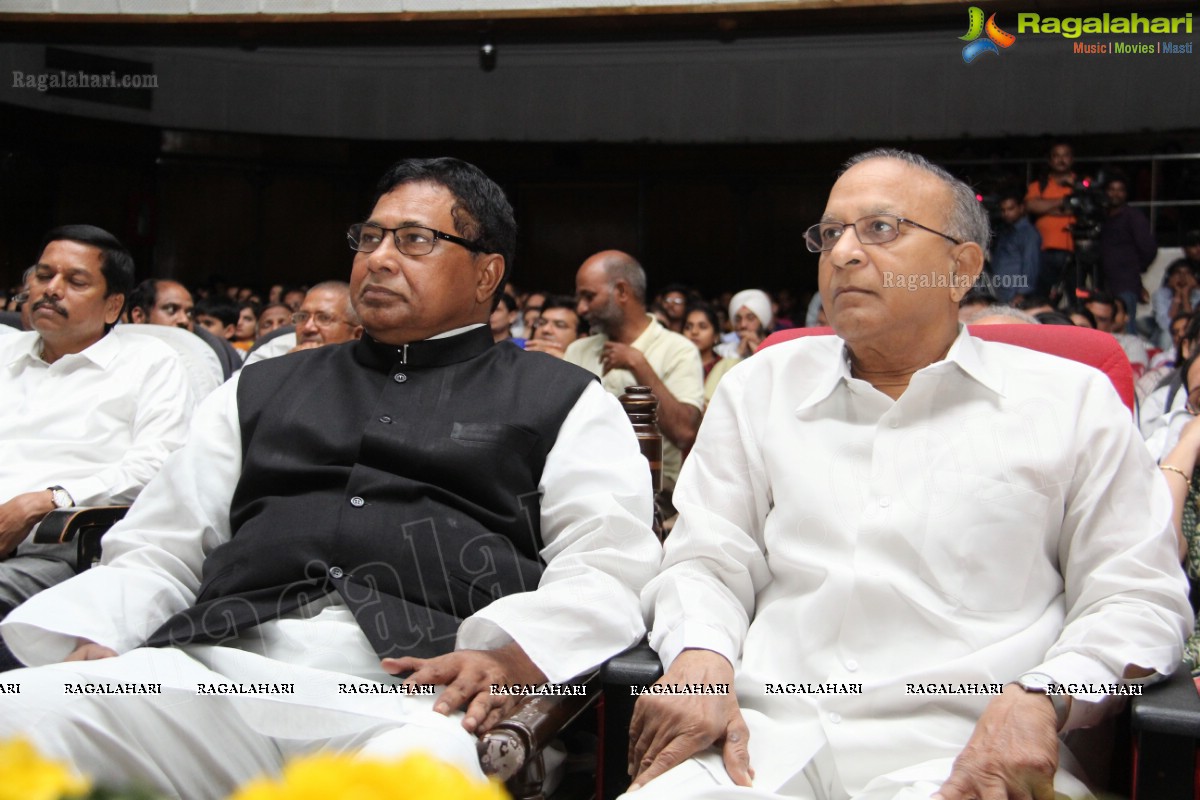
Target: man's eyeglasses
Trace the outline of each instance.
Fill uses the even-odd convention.
[[[345,322],[340,318],[325,312],[319,312],[313,313],[301,311],[292,314],[291,319],[292,323],[297,327],[301,327],[308,322],[310,318],[313,319],[316,325],[321,328],[325,328],[337,323]]]
[[[350,226],[347,235],[350,248],[358,252],[371,253],[382,244],[385,234],[392,233],[396,248],[405,255],[414,256],[426,255],[430,253],[439,239],[454,243],[474,252],[483,253],[488,251],[479,243],[424,226],[406,226],[398,228],[387,228],[367,223],[360,223]]]
[[[849,223],[831,222],[822,222],[808,228],[805,233],[805,240],[808,250],[815,253],[832,250],[847,228],[853,228],[861,244],[881,244],[895,240],[900,235],[900,225],[903,223],[937,235],[957,244],[962,244],[960,240],[911,220],[893,215],[870,215]]]

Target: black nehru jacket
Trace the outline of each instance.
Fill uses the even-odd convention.
[[[221,641],[336,590],[380,656],[432,656],[452,651],[459,622],[503,595],[535,589],[542,574],[539,481],[561,425],[594,375],[558,359],[494,341],[486,325],[461,334],[396,347],[369,338],[263,361],[243,370],[237,394],[243,454],[242,472],[230,508],[232,539],[209,554],[195,606],[170,618],[148,641],[149,646]]]

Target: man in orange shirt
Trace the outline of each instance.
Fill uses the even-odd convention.
[[[1025,199],[1026,210],[1034,216],[1036,227],[1041,237],[1042,246],[1038,278],[1037,294],[1049,297],[1054,301],[1063,295],[1073,296],[1076,283],[1073,266],[1074,245],[1070,229],[1076,218],[1070,213],[1068,205],[1076,179],[1073,169],[1073,150],[1068,143],[1055,143],[1050,150],[1048,160],[1048,171],[1045,177],[1029,185]]]

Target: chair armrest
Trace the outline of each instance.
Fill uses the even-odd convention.
[[[663,666],[658,656],[644,640],[612,658],[602,666],[600,673],[600,683],[615,690],[617,686],[640,686],[652,684],[663,675]]]
[[[604,691],[603,738],[603,768],[600,796],[603,800],[615,798],[628,788],[630,781],[626,768],[630,724],[637,697],[632,694],[630,688],[651,685],[663,675],[663,666],[658,656],[644,640],[610,660],[601,667],[600,680]]]
[[[35,529],[33,541],[39,544],[64,544],[75,540],[77,544],[76,572],[82,572],[98,562],[100,557],[100,540],[103,534],[127,513],[129,506],[100,506],[96,507],[77,507],[52,511],[44,517]]]
[[[1131,723],[1135,739],[1135,776],[1134,797],[1143,800],[1194,800],[1194,780],[1197,742],[1200,738],[1200,697],[1188,668],[1182,666],[1166,681],[1146,688],[1144,696],[1133,698]]]
[[[477,746],[482,770],[485,774],[507,781],[518,775],[530,762],[539,757],[543,749],[557,737],[564,728],[595,703],[599,695],[599,684],[596,672],[573,680],[565,685],[582,687],[579,694],[563,695],[530,696],[522,699],[512,714],[480,737]]]

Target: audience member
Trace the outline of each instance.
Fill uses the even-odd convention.
[[[135,324],[152,324],[179,327],[190,331],[194,329],[194,305],[192,296],[186,287],[176,281],[163,279],[147,279],[139,284],[133,291],[129,299],[127,312],[131,322]]]
[[[474,167],[453,159],[400,161],[383,176],[369,221],[352,226],[352,296],[366,331],[359,341],[263,362],[238,374],[204,401],[186,444],[105,540],[104,563],[19,608],[0,629],[24,663],[53,665],[11,674],[22,694],[0,696],[0,738],[21,732],[43,752],[106,784],[138,780],[161,795],[216,799],[256,774],[275,774],[289,756],[321,749],[391,755],[422,748],[480,776],[474,735],[489,728],[517,701],[488,687],[564,682],[638,641],[645,631],[637,592],[657,568],[661,552],[649,526],[652,501],[647,468],[625,414],[589,374],[555,359],[495,345],[486,324],[514,248],[516,223],[501,189]],[[161,694],[64,696],[61,684],[112,679],[159,682]],[[445,685],[439,697],[347,694],[338,685],[400,682],[388,674],[411,673],[405,685]],[[198,703],[197,684],[290,684],[296,691],[262,698],[238,692]]]
[[[1073,308],[1071,313],[1087,312],[1091,322],[1090,326],[1111,334],[1118,340],[1131,364],[1136,378],[1143,374],[1149,362],[1149,355],[1144,342],[1137,336],[1128,332],[1128,314],[1123,304],[1123,298],[1096,291],[1089,294],[1082,309]]]
[[[518,317],[519,313],[516,299],[511,294],[501,294],[489,317],[489,325],[495,343],[509,341],[519,347],[524,347],[524,340],[514,338],[511,330]]]
[[[690,448],[699,425],[704,402],[703,373],[698,352],[689,340],[662,327],[646,311],[646,275],[640,264],[631,255],[608,249],[585,259],[576,276],[577,312],[589,323],[592,335],[569,345],[564,359],[601,376],[602,384],[611,393],[620,397],[630,385],[647,385],[659,400],[658,422],[663,435],[663,490],[669,493],[678,477],[683,452]]]
[[[525,350],[543,352],[559,358],[564,357],[566,349],[574,342],[585,335],[585,326],[578,314],[573,299],[565,296],[545,296],[542,300],[540,316],[532,323],[533,336],[525,341]]]
[[[1167,349],[1173,339],[1170,321],[1178,315],[1189,315],[1200,306],[1200,282],[1186,258],[1174,260],[1167,268],[1161,285],[1154,293],[1151,299],[1152,310],[1157,329],[1159,347]]]
[[[1033,316],[1038,323],[1044,325],[1057,325],[1074,326],[1075,324],[1069,316],[1059,311],[1042,311]]]
[[[252,347],[257,337],[258,315],[258,305],[252,301],[242,301],[238,307],[238,318],[231,344],[244,354]]]
[[[1194,229],[1186,232],[1182,240],[1182,246],[1184,253],[1184,258],[1190,266],[1195,275],[1200,276],[1200,229]]]
[[[960,303],[959,314],[959,320],[965,324],[972,325],[1030,324],[1040,324],[1038,319],[1028,313],[1007,305],[996,304],[975,310],[964,318],[963,313],[963,308]]]
[[[1101,226],[1098,246],[1104,285],[1107,291],[1123,300],[1130,315],[1125,332],[1136,335],[1136,327],[1133,320],[1138,304],[1145,292],[1141,277],[1154,260],[1157,253],[1157,244],[1148,219],[1142,211],[1128,205],[1127,183],[1123,177],[1112,177],[1106,183],[1105,190],[1108,201],[1107,217]]]
[[[263,308],[259,316],[256,340],[260,340],[277,329],[291,325],[292,310],[287,306],[280,303],[273,303]]]
[[[295,350],[307,349],[359,339],[363,333],[363,326],[352,302],[349,283],[341,281],[325,281],[314,286],[307,292],[299,310],[292,315],[292,322],[295,326],[296,345]]]
[[[535,291],[528,294],[521,304],[521,315],[517,324],[512,331],[512,335],[517,338],[532,339],[534,335],[534,323],[539,318],[548,296],[545,292]]]
[[[721,379],[740,359],[733,357],[721,357],[714,351],[718,340],[719,324],[715,310],[707,304],[698,304],[688,308],[685,317],[684,334],[696,347],[700,353],[704,376],[704,390],[706,407],[711,400]]]
[[[1021,194],[1017,192],[1005,192],[1001,198],[999,209],[1002,222],[995,234],[988,265],[991,274],[994,294],[998,301],[1007,304],[1018,294],[1027,295],[1037,291],[1041,242],[1037,229],[1029,221]]]
[[[1138,408],[1138,422],[1140,431],[1152,455],[1157,459],[1164,457],[1178,437],[1179,432],[1186,420],[1181,418],[1187,416],[1184,364],[1200,352],[1200,313],[1195,313],[1189,318],[1187,327],[1178,345],[1176,362],[1179,366],[1163,376],[1152,390],[1142,398]]]
[[[983,282],[978,282],[968,290],[959,304],[958,316],[960,321],[965,323],[997,305],[998,302],[989,285]]]
[[[1041,252],[1036,293],[1049,298],[1054,302],[1061,297],[1074,298],[1077,283],[1073,258],[1074,244],[1071,227],[1076,221],[1070,209],[1070,200],[1077,177],[1073,169],[1074,157],[1071,145],[1059,142],[1051,147],[1046,167],[1040,179],[1028,185],[1025,200],[1026,209],[1035,219],[1035,225],[1041,239]]]
[[[682,284],[675,283],[664,287],[661,293],[661,304],[667,318],[664,327],[676,333],[683,333],[685,321],[685,311],[689,304],[689,300],[695,293]]]
[[[1098,330],[1098,320],[1093,311],[1084,305],[1076,304],[1070,304],[1066,312],[1074,326],[1085,327]]]
[[[215,336],[228,340],[232,340],[236,333],[240,312],[235,302],[219,296],[203,299],[195,304],[193,317],[194,325],[204,328]]]
[[[91,225],[69,225],[49,231],[28,282],[33,330],[0,339],[0,385],[5,401],[0,407],[0,619],[32,595],[75,574],[76,544],[33,544],[30,530],[51,510],[81,505],[129,503],[160,469],[167,455],[183,443],[192,406],[191,391],[183,367],[172,348],[150,337],[109,336],[133,287],[134,266],[127,249],[109,233]],[[0,669],[16,665],[0,645]]]
[[[283,291],[281,302],[286,306],[294,313],[299,310],[307,293],[306,289],[302,287],[296,287],[288,287]]]
[[[1019,309],[1036,316],[1041,313],[1055,311],[1055,307],[1047,297],[1038,294],[1017,296],[1014,301],[1014,306]]]
[[[757,289],[748,289],[739,292],[733,296],[728,306],[728,312],[738,337],[736,345],[727,343],[717,346],[717,353],[724,357],[747,358],[752,355],[771,330],[774,319],[771,299],[765,292]]]
[[[736,695],[639,696],[632,725],[630,755],[638,798],[733,797],[729,783],[755,787],[751,796],[894,798],[1091,797],[1067,756],[1060,761],[1060,732],[1096,722],[1122,698],[1085,687],[1142,683],[1175,670],[1191,614],[1171,532],[1169,496],[1108,379],[1095,369],[1035,351],[974,339],[957,322],[958,301],[981,270],[989,227],[972,189],[919,156],[885,149],[854,157],[833,187],[822,220],[806,234],[810,249],[820,251],[819,284],[836,336],[807,337],[767,349],[726,375],[675,491],[680,517],[665,545],[663,570],[642,594],[654,617],[650,642],[667,666],[662,685],[736,686]],[[956,281],[912,290],[885,283],[886,275],[955,274]],[[981,687],[978,693],[924,694],[946,685]]]

